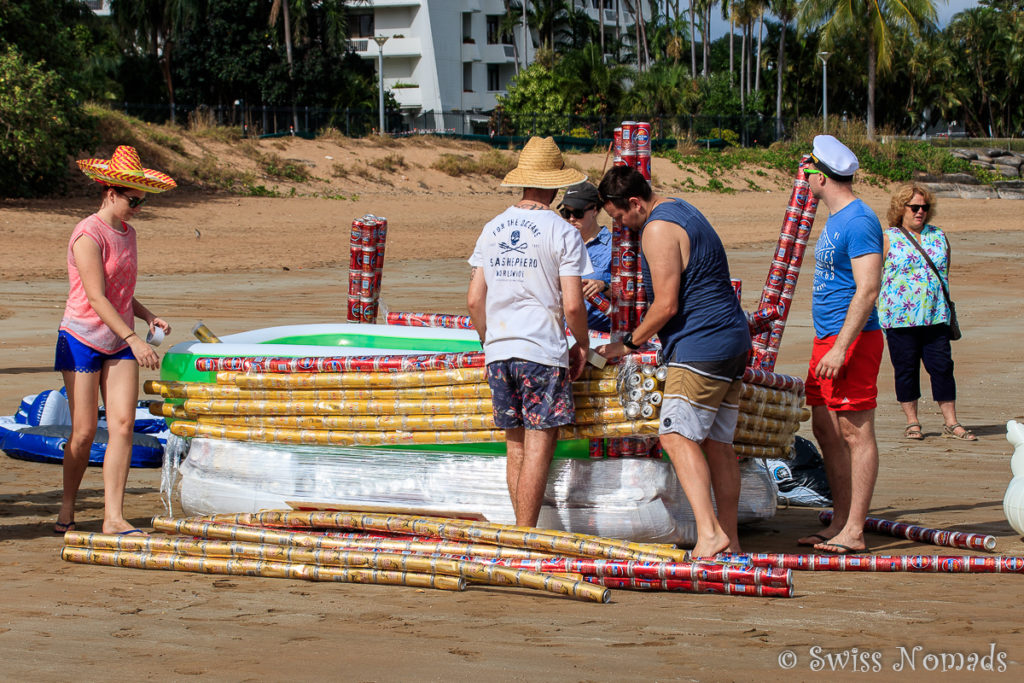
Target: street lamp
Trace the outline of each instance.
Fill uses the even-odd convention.
[[[385,132],[384,101],[383,70],[383,46],[390,36],[377,35],[372,38],[377,44],[379,49],[378,62],[379,101],[379,131],[382,136]]]
[[[826,51],[820,51],[817,54],[823,65],[823,83],[822,87],[823,97],[823,133],[827,133],[827,61],[830,55],[830,53]]]

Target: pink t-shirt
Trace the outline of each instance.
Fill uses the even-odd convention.
[[[69,294],[60,328],[94,350],[109,354],[122,349],[128,345],[104,323],[90,305],[75,262],[73,247],[78,238],[86,236],[94,241],[100,247],[103,266],[106,297],[129,327],[133,327],[134,319],[132,302],[137,278],[137,253],[136,232],[129,224],[122,222],[123,232],[115,229],[94,214],[81,221],[75,228],[70,239],[67,252],[67,259],[70,287]]]

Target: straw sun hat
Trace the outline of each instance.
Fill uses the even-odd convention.
[[[531,137],[520,154],[516,168],[508,173],[500,185],[504,187],[525,187],[545,189],[558,189],[585,181],[588,177],[579,171],[565,167],[562,155],[552,137]]]
[[[176,187],[176,182],[167,175],[155,170],[143,168],[138,154],[133,146],[121,145],[116,148],[111,159],[86,159],[77,161],[79,168],[90,178],[105,185],[123,187],[150,193],[159,193]]]

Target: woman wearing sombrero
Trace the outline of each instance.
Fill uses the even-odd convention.
[[[72,415],[72,430],[63,458],[63,498],[54,531],[59,534],[75,528],[75,503],[97,427],[99,395],[102,391],[109,436],[103,463],[104,495],[104,516],[102,531],[109,534],[143,533],[124,520],[123,501],[130,464],[135,413],[138,399],[139,365],[153,370],[160,366],[154,349],[134,331],[134,317],[143,319],[152,333],[158,328],[166,335],[171,328],[134,297],[137,272],[136,232],[127,221],[135,215],[150,193],[159,193],[177,186],[169,176],[143,167],[133,146],[118,146],[111,159],[78,160],[79,167],[89,177],[104,185],[100,209],[76,225],[70,239],[67,254],[70,290],[59,332],[55,355],[55,370],[62,372]]]

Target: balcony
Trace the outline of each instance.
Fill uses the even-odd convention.
[[[480,51],[480,55],[483,61],[489,64],[510,64],[515,62],[515,51],[514,46],[501,44],[489,44],[481,47]]]
[[[416,108],[421,108],[423,104],[421,90],[419,87],[402,87],[404,88],[391,89],[390,92],[394,95],[395,99],[401,108],[405,109]]]
[[[396,38],[392,37],[383,45],[383,57],[419,57],[421,53],[421,43],[418,37],[408,37]],[[378,54],[378,45],[370,38],[358,38],[351,41],[356,52],[361,58],[376,58]]]
[[[461,59],[462,63],[471,62],[478,62],[482,61],[480,48],[478,47],[476,43],[471,43],[463,42],[462,46]]]
[[[422,5],[421,0],[372,0],[370,4],[375,8],[389,8],[412,7],[418,7]]]

